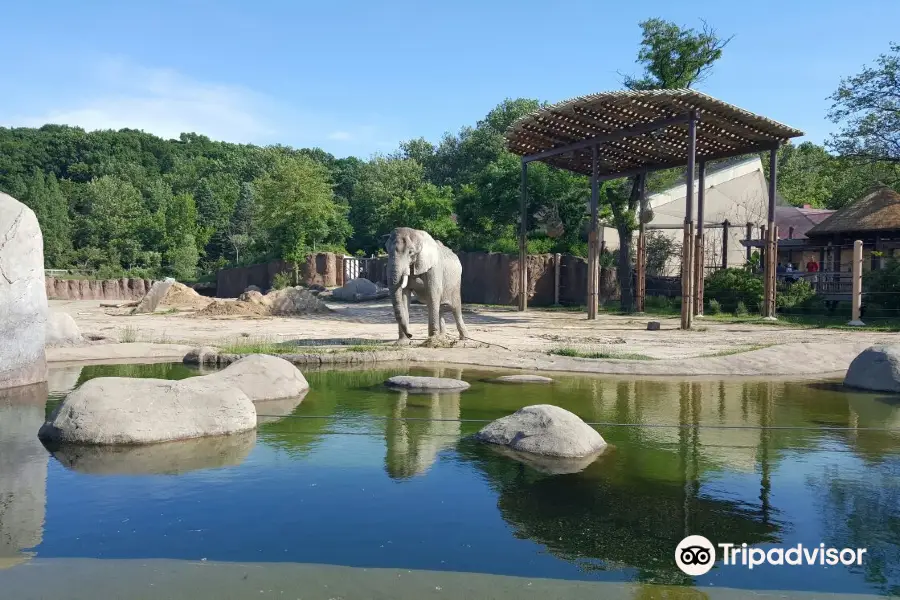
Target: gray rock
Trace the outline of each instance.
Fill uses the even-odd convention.
[[[600,434],[574,414],[564,409],[551,405],[544,404],[525,407],[508,416],[493,421],[476,434],[476,439],[485,442],[505,446],[516,451],[546,456],[570,458],[579,458],[599,453],[606,447],[606,443]]]
[[[558,475],[579,473],[596,461],[600,455],[605,453],[606,449],[583,457],[573,458],[566,457],[546,456],[514,450],[506,446],[491,444],[491,449],[503,456],[517,461],[541,473],[552,475]]]
[[[650,331],[658,331],[662,328],[660,322],[656,321],[651,321],[647,323],[647,330]]]
[[[76,472],[107,475],[116,474],[134,475],[177,474],[203,469],[216,468],[241,464],[256,444],[256,431],[249,431],[232,435],[199,438],[146,445],[116,446],[93,446],[66,444],[50,449],[54,457],[65,467]]]
[[[245,293],[250,292],[255,292],[262,293],[262,291],[260,287],[250,284],[252,285],[247,286],[244,291]]]
[[[51,367],[48,371],[48,393],[58,395],[66,394],[73,390],[77,385],[81,374],[82,368],[79,364],[74,366],[58,367]],[[43,423],[43,418],[40,422]]]
[[[216,374],[177,381],[115,377],[96,378],[88,381],[69,394],[40,429],[38,435],[41,440],[50,444],[141,444],[236,433],[254,429],[256,425],[256,411],[252,402],[243,391],[218,378]]]
[[[45,338],[45,345],[53,347],[78,345],[85,342],[78,326],[72,316],[67,313],[61,312],[51,311],[48,316]]]
[[[394,389],[400,389],[410,391],[419,391],[423,392],[447,390],[448,391],[461,391],[469,388],[470,386],[467,382],[456,379],[433,377],[401,376],[394,376],[385,381],[385,385]]]
[[[542,376],[522,374],[523,375],[510,375],[498,377],[490,381],[498,383],[542,383],[540,384],[552,383],[554,380],[550,378]]]
[[[216,378],[227,384],[243,391],[251,401],[256,402],[301,396],[308,391],[309,385],[302,373],[291,363],[286,360],[276,356],[260,354],[247,355],[223,370],[205,377]]]
[[[183,358],[183,364],[200,365],[217,364],[218,353],[216,349],[207,346],[203,346],[194,349],[188,352]]]
[[[357,301],[362,298],[370,296],[374,297],[378,290],[376,284],[364,278],[356,278],[347,282],[341,287],[337,288],[332,291],[332,297],[339,300],[352,301]]]
[[[46,381],[47,369],[44,347],[48,307],[44,276],[43,238],[37,219],[33,211],[7,194],[0,192],[0,341],[0,388],[20,386]]]
[[[844,380],[844,385],[850,387],[864,390],[900,393],[900,345],[877,345],[866,349],[851,362]]]
[[[176,281],[172,278],[168,278],[164,280],[155,282],[150,289],[139,302],[137,306],[131,310],[132,314],[153,313]]]

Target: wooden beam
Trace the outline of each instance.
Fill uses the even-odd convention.
[[[777,232],[775,222],[775,212],[777,188],[777,147],[770,150],[770,163],[768,189],[768,209],[765,263],[765,297],[763,314],[764,318],[775,318],[776,298]]]
[[[698,207],[697,212],[697,226],[696,243],[694,260],[695,264],[694,269],[694,287],[693,310],[694,315],[703,315],[705,268],[704,270],[705,249],[704,245],[705,241],[704,233],[705,203],[705,173],[706,163],[702,159],[699,164],[699,176],[697,194],[697,203]]]
[[[682,256],[682,291],[681,324],[682,329],[691,329],[693,314],[692,308],[693,292],[693,249],[694,245],[693,212],[694,186],[696,151],[696,111],[691,111],[688,122],[688,148],[686,182],[686,199]]]
[[[599,189],[598,174],[599,170],[598,157],[598,148],[596,144],[592,148],[591,206],[591,219],[589,243],[590,247],[588,266],[589,272],[588,283],[589,287],[588,296],[588,319],[593,320],[597,318],[599,283]]]

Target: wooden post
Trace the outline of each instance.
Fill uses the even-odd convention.
[[[692,288],[693,250],[694,246],[693,241],[693,223],[687,223],[684,225],[683,244],[682,271],[681,275],[682,287],[681,329],[690,329],[692,324],[693,315],[692,306]]]
[[[591,221],[589,241],[589,257],[588,266],[589,272],[588,283],[589,287],[588,298],[588,319],[593,320],[597,318],[599,298],[599,260],[600,256],[599,245],[599,212],[598,208],[599,196],[599,183],[598,178],[599,174],[598,145],[593,145],[592,150],[591,205]]]
[[[705,238],[704,235],[704,226],[705,174],[705,161],[701,160],[699,164],[699,177],[697,193],[698,206],[697,231],[695,239],[694,264],[694,274],[693,279],[694,283],[693,314],[696,316],[702,316],[703,312],[704,278],[705,278],[704,259],[705,252],[704,247]]]
[[[777,181],[777,149],[771,149],[770,154],[770,164],[768,194],[769,192],[766,253],[766,296],[764,306],[764,318],[775,319],[776,295],[777,234],[775,219],[775,212]]]
[[[527,162],[522,161],[521,182],[520,230],[519,249],[519,287],[518,310],[524,312],[527,308],[527,292],[528,288],[527,265]]]
[[[764,274],[766,269],[767,261],[767,243],[768,239],[767,234],[767,226],[760,226],[760,240],[762,241],[762,245],[760,248],[760,267]]]
[[[722,225],[723,236],[722,243],[722,268],[727,270],[728,266],[728,249],[729,233],[730,223],[726,218]]]
[[[855,240],[853,248],[852,275],[852,320],[847,324],[851,326],[862,326],[866,325],[861,321],[862,287],[863,255],[863,242],[860,240]]]
[[[646,230],[645,223],[646,201],[646,192],[645,188],[646,180],[646,174],[641,174],[639,184],[639,226],[636,263],[637,268],[636,279],[636,311],[642,314],[645,310],[646,280]]]
[[[688,121],[688,140],[687,157],[688,161],[686,173],[686,207],[684,227],[683,253],[682,260],[682,292],[681,325],[682,329],[691,329],[693,315],[692,308],[693,286],[693,262],[692,258],[694,242],[693,206],[696,151],[696,125],[697,115],[696,111],[691,111]]]
[[[557,306],[560,304],[560,287],[561,265],[561,254],[556,252],[554,259],[554,263],[555,271],[554,275],[555,279],[554,290],[554,305]]]
[[[752,240],[752,236],[753,224],[748,222],[746,225],[746,241],[749,242]],[[752,247],[748,244],[746,248],[746,262],[750,262],[752,254]]]

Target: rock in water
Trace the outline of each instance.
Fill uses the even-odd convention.
[[[301,396],[309,390],[309,384],[297,367],[285,359],[271,355],[256,354],[246,356],[233,363],[223,370],[209,376],[218,378],[232,386],[240,389],[254,402]]]
[[[873,391],[900,393],[900,345],[877,345],[866,349],[851,362],[844,380],[844,386]]]
[[[484,442],[505,446],[513,450],[544,456],[571,458],[583,457],[600,452],[606,447],[606,443],[600,434],[576,415],[559,407],[544,404],[525,407],[508,416],[493,421],[476,434],[477,439]]]
[[[550,378],[542,376],[522,374],[520,375],[510,375],[498,377],[492,380],[493,382],[500,383],[542,383],[540,384],[552,383],[554,380]]]
[[[76,322],[68,313],[58,312],[50,312],[47,322],[45,342],[47,346],[66,346],[77,345],[83,343],[84,339]]]
[[[469,388],[471,386],[466,382],[458,379],[431,377],[403,376],[394,376],[385,381],[385,385],[391,388],[412,391],[430,392],[431,391],[461,391]]]
[[[7,194],[0,192],[0,388],[20,386],[44,381],[48,378],[44,348],[48,307],[44,276],[43,239],[37,219],[33,211]]]
[[[254,429],[257,423],[257,413],[254,403],[286,398],[303,397],[309,386],[303,375],[293,364],[279,357],[263,355],[249,355],[218,372],[177,381],[113,377],[92,379],[70,393],[41,428],[38,435],[48,445],[69,444],[141,444],[237,433]]]
[[[254,429],[256,425],[256,412],[253,403],[241,390],[215,378],[215,374],[176,381],[152,379],[113,377],[96,378],[88,381],[69,394],[39,431],[38,436],[44,443],[109,444],[140,444],[236,433]]]

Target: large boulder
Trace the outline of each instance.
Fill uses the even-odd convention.
[[[254,429],[257,423],[257,411],[253,402],[267,402],[282,398],[300,398],[295,405],[301,401],[309,386],[303,375],[293,364],[279,357],[264,355],[249,355],[218,372],[177,381],[113,377],[91,379],[69,394],[39,431],[39,437],[49,446],[68,444],[141,444],[237,433]]]
[[[44,347],[48,307],[44,276],[43,240],[38,221],[33,211],[7,194],[0,192],[0,341],[0,388],[20,386],[45,381],[47,377],[47,369]]]
[[[175,283],[174,278],[167,278],[164,280],[155,282],[147,293],[140,300],[137,306],[132,309],[132,314],[153,313],[166,296],[170,289]]]
[[[866,349],[852,361],[845,376],[844,385],[849,387],[872,391],[900,393],[900,345],[877,345]]]
[[[415,392],[420,392],[425,393],[437,391],[453,391],[458,392],[469,388],[471,386],[467,382],[457,379],[433,377],[405,376],[394,376],[385,381],[385,385],[390,388]]]
[[[45,444],[141,444],[236,433],[254,429],[256,425],[256,411],[252,402],[243,391],[209,375],[174,381],[155,379],[112,377],[96,378],[88,381],[69,394],[40,429],[38,435]]]
[[[243,357],[220,372],[209,375],[243,391],[251,401],[256,402],[301,396],[308,391],[310,385],[297,367],[283,358],[261,354],[254,354]]]
[[[580,458],[599,453],[606,447],[606,443],[600,434],[576,415],[559,407],[545,404],[525,407],[508,416],[496,420],[487,425],[475,435],[478,440],[507,447],[514,451],[546,456],[569,458]]]
[[[76,322],[68,313],[54,311],[49,314],[46,327],[45,342],[46,346],[67,346],[76,345],[84,343],[84,339]]]
[[[341,287],[337,288],[332,291],[332,297],[339,300],[352,301],[371,296],[375,296],[378,289],[376,284],[365,278],[356,278],[347,282]]]

